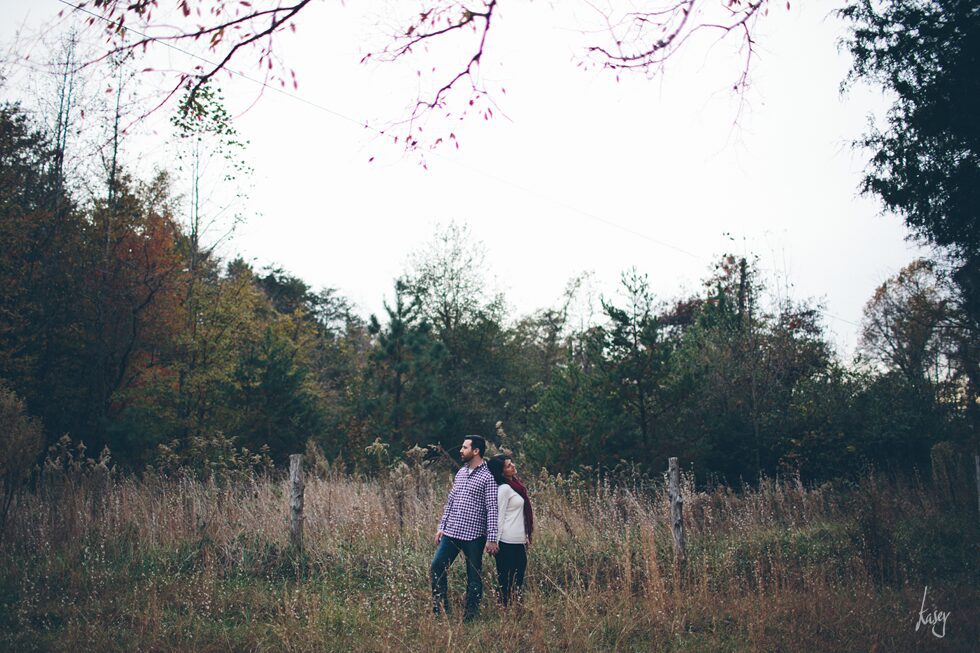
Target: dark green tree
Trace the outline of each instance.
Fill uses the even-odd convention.
[[[309,371],[309,381],[316,387],[321,423],[319,430],[311,434],[316,445],[332,459],[358,449],[366,433],[365,403],[369,390],[366,378],[371,340],[367,324],[355,312],[349,300],[330,287],[315,292],[302,280],[287,273],[280,267],[270,266],[256,280],[278,312],[291,317],[296,334],[305,333],[310,345],[305,358]]]
[[[879,197],[888,209],[897,212],[917,235],[974,262],[980,250],[980,126],[970,108],[980,103],[980,78],[975,74],[980,64],[980,9],[973,0],[857,0],[839,12],[851,25],[851,33],[844,43],[855,59],[847,82],[864,80],[884,86],[895,98],[882,126],[874,126],[860,143],[874,153],[862,189]]]
[[[638,438],[637,443],[645,449],[653,446],[656,436],[658,418],[665,408],[661,390],[665,386],[666,374],[670,353],[670,344],[664,340],[660,325],[654,313],[653,299],[646,277],[633,269],[623,274],[621,283],[626,301],[625,308],[618,308],[610,302],[601,302],[609,323],[603,331],[611,385],[619,396],[624,411],[633,418]]]
[[[438,229],[426,247],[415,255],[412,269],[405,279],[406,289],[418,301],[420,313],[444,348],[444,360],[440,380],[444,396],[451,397],[453,409],[446,414],[449,441],[454,443],[464,433],[479,433],[493,440],[495,422],[505,417],[507,357],[505,351],[507,336],[503,323],[505,308],[503,297],[489,290],[483,245],[473,239],[467,227],[454,222]]]
[[[510,445],[516,445],[527,431],[533,417],[534,408],[560,371],[562,365],[567,357],[570,334],[565,333],[567,318],[567,310],[545,309],[518,320],[514,326],[504,331],[505,342],[501,346],[502,358],[501,375],[505,385],[498,393],[502,402],[499,406],[498,419],[503,422],[511,440]]]
[[[43,419],[49,435],[56,437],[68,431],[88,438],[93,424],[87,418],[91,404],[88,384],[83,381],[93,361],[85,347],[94,337],[84,326],[91,321],[83,299],[86,295],[85,283],[90,279],[88,225],[83,214],[66,191],[59,174],[57,149],[16,105],[0,105],[0,243],[0,376],[26,401],[29,412]]]
[[[522,445],[531,463],[538,467],[544,467],[553,473],[570,471],[580,466],[615,467],[621,459],[633,460],[641,452],[623,435],[633,432],[631,421],[608,391],[607,378],[600,374],[593,363],[601,361],[601,348],[593,347],[594,339],[588,338],[577,355],[568,354],[565,364],[555,371],[551,382],[531,411],[527,435]]]
[[[370,408],[377,437],[399,449],[407,449],[414,445],[436,442],[449,447],[454,440],[453,427],[458,424],[458,408],[445,394],[446,348],[434,335],[429,322],[423,318],[421,302],[403,280],[397,280],[395,286],[395,305],[384,304],[387,322],[383,324],[372,314],[367,329],[376,341],[370,355],[369,378],[374,385]]]
[[[958,361],[967,379],[964,404],[970,413],[975,436],[980,424],[980,206],[980,126],[972,110],[980,101],[980,8],[974,0],[856,0],[839,12],[851,25],[851,33],[844,43],[855,59],[847,83],[862,80],[881,85],[895,98],[883,125],[874,125],[860,144],[872,151],[872,159],[863,184],[863,190],[880,198],[886,208],[897,213],[920,239],[939,247],[952,262],[952,275],[958,288],[952,324],[958,341]]]
[[[234,374],[235,383],[228,387],[229,393],[225,400],[232,425],[226,434],[237,437],[236,442],[254,451],[267,444],[276,463],[284,464],[289,454],[303,452],[306,441],[319,435],[323,428],[324,421],[316,388],[312,383],[304,349],[308,344],[303,337],[299,337],[288,319],[278,319],[266,325],[260,338],[246,342]]]

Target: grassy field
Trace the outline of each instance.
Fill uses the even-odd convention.
[[[405,465],[378,481],[322,470],[307,477],[304,553],[295,554],[288,549],[286,481],[273,478],[203,481],[188,477],[117,477],[96,471],[52,474],[18,500],[0,546],[0,650],[59,650],[538,651],[851,651],[976,650],[980,641],[980,534],[975,503],[920,483],[867,478],[857,486],[804,488],[794,483],[762,482],[757,488],[698,490],[687,482],[685,513],[690,556],[682,566],[674,563],[663,482],[536,475],[526,479],[536,508],[538,533],[531,551],[527,592],[521,609],[501,610],[488,592],[479,621],[463,625],[459,608],[449,620],[429,615],[428,567],[434,548],[432,536],[450,480],[450,475]],[[943,639],[916,625],[927,585],[927,609],[949,612]],[[463,596],[464,569],[454,564],[450,589],[458,606]],[[494,564],[488,557],[483,569],[488,589],[493,586]]]

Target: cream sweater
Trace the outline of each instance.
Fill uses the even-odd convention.
[[[525,531],[523,514],[524,500],[510,485],[505,484],[498,486],[498,522],[499,542],[513,544],[525,544],[527,540]]]

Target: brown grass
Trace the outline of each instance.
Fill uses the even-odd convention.
[[[7,650],[109,650],[526,651],[604,650],[711,651],[861,651],[972,650],[979,638],[977,515],[944,501],[926,485],[870,478],[850,490],[767,481],[754,488],[698,490],[687,479],[685,511],[689,548],[687,561],[675,563],[668,523],[666,490],[661,483],[617,484],[600,479],[540,475],[529,480],[539,530],[533,547],[523,608],[501,611],[488,592],[481,620],[471,625],[428,615],[428,564],[434,548],[431,538],[451,478],[404,465],[380,481],[327,471],[306,481],[305,552],[289,551],[286,481],[260,477],[232,483],[154,476],[117,478],[99,471],[50,475],[32,492],[19,496],[3,545],[0,573],[0,648]],[[914,628],[926,584],[931,606],[951,612],[943,640]],[[461,601],[463,569],[456,564],[450,591]],[[483,566],[487,589],[493,586],[493,561]]]

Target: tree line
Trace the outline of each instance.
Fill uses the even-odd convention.
[[[733,481],[782,472],[813,480],[859,474],[871,464],[908,469],[926,463],[931,446],[944,440],[976,449],[980,405],[980,294],[976,188],[980,187],[976,126],[950,107],[970,105],[978,96],[976,61],[980,15],[969,2],[893,0],[880,6],[858,0],[838,12],[852,29],[843,42],[855,58],[848,84],[868,80],[894,91],[892,111],[859,143],[872,152],[862,188],[904,219],[917,239],[934,247],[934,258],[914,261],[878,288],[865,307],[860,348],[852,360],[834,349],[815,303],[787,300],[766,286],[754,260],[722,255],[698,291],[670,299],[654,297],[645,276],[627,269],[616,297],[602,297],[588,321],[573,310],[582,290],[573,282],[557,305],[522,316],[512,314],[504,297],[487,292],[480,249],[461,225],[444,226],[398,280],[382,314],[363,318],[336,288],[316,289],[279,266],[256,269],[239,257],[217,255],[226,225],[217,220],[241,195],[216,208],[204,199],[210,190],[247,174],[242,143],[211,84],[188,84],[172,123],[180,148],[173,167],[144,180],[129,173],[120,154],[123,71],[103,118],[109,136],[96,175],[70,163],[75,40],[69,40],[53,118],[45,123],[16,104],[0,105],[0,373],[6,415],[18,414],[51,445],[67,434],[93,452],[107,446],[117,464],[132,468],[237,460],[266,465],[311,445],[350,468],[370,469],[420,445],[456,446],[461,433],[480,432],[554,472],[632,465],[658,471],[666,455],[678,455],[702,475]]]
[[[725,255],[708,273],[700,291],[668,302],[653,297],[648,279],[634,270],[624,272],[619,295],[600,299],[596,319],[575,323],[575,283],[559,305],[524,316],[512,316],[503,297],[486,292],[480,248],[462,225],[445,225],[398,280],[382,314],[363,319],[337,289],[315,289],[279,266],[256,269],[240,258],[220,259],[179,215],[172,176],[165,171],[146,181],[115,172],[112,190],[80,201],[66,178],[57,144],[15,104],[0,107],[0,302],[0,377],[40,422],[48,445],[67,434],[93,452],[108,447],[116,464],[138,469],[190,454],[202,462],[242,448],[278,463],[310,443],[350,468],[371,469],[375,440],[392,458],[416,446],[454,447],[462,433],[479,432],[523,454],[529,463],[557,472],[630,464],[655,472],[666,455],[679,455],[699,472],[731,480],[785,472],[819,479],[859,473],[869,464],[909,467],[923,464],[936,441],[969,439],[976,392],[957,357],[955,289],[931,262],[917,261],[881,287],[866,308],[862,359],[846,363],[830,343],[820,312],[812,303],[776,300],[752,261]]]

